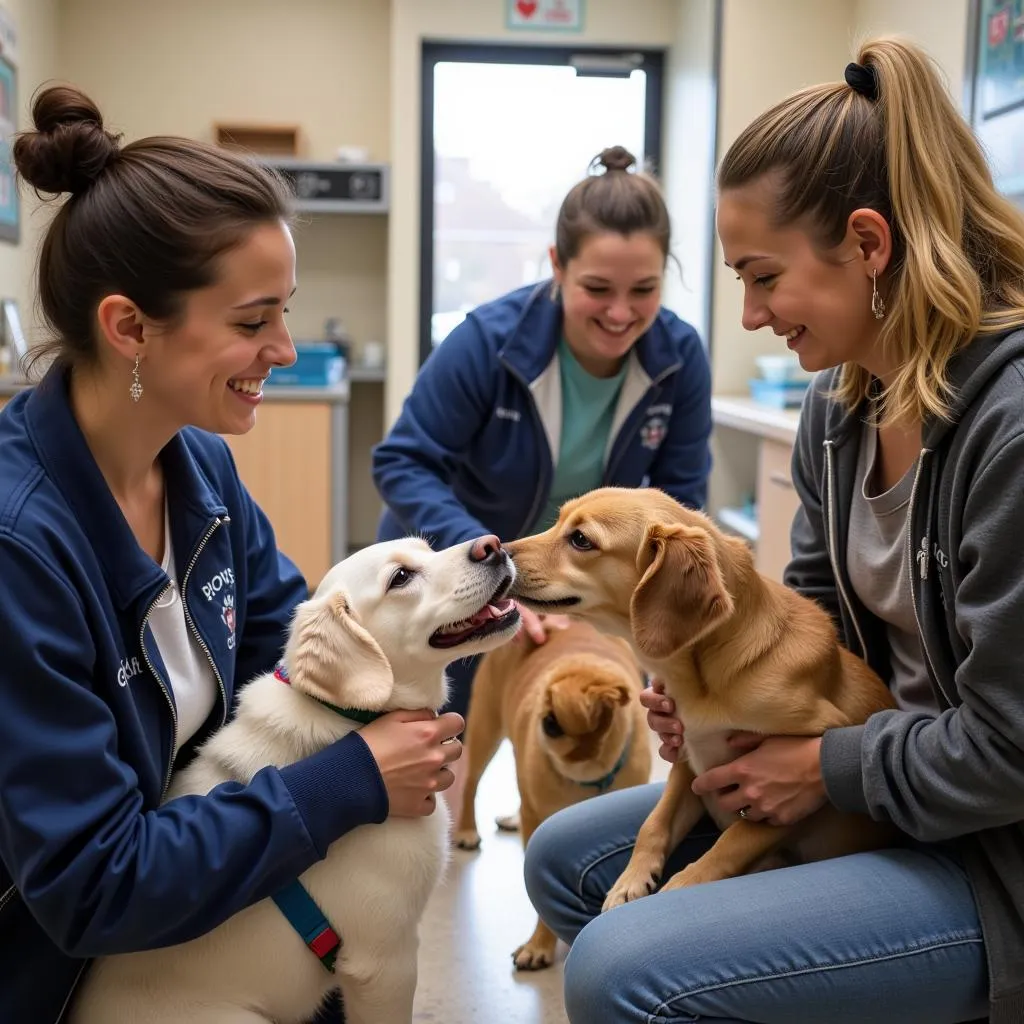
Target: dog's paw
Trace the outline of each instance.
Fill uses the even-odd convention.
[[[514,964],[517,971],[533,971],[543,969],[553,965],[555,948],[531,940],[515,950],[512,955]]]
[[[719,880],[726,876],[713,870],[709,865],[701,863],[705,858],[701,858],[672,875],[661,888],[660,892],[667,892]]]
[[[453,833],[452,840],[454,846],[460,849],[469,850],[478,850],[481,845],[481,838],[479,834],[476,830],[458,830]]]
[[[633,871],[626,869],[609,892],[602,907],[602,912],[606,912],[617,907],[649,895],[655,891],[660,880],[660,876],[646,871]]]
[[[499,830],[507,832],[518,832],[520,828],[520,813],[517,811],[512,814],[495,817],[495,824]]]

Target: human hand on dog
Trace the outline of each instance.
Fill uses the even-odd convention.
[[[567,616],[554,614],[550,615],[541,615],[516,602],[522,622],[522,628],[515,635],[514,642],[521,642],[521,638],[526,635],[535,643],[540,645],[546,642],[549,629],[567,629],[570,621]]]
[[[364,727],[360,732],[376,761],[388,793],[389,816],[406,817],[427,816],[436,808],[436,794],[450,787],[455,780],[449,765],[461,757],[463,748],[457,737],[465,728],[464,718],[455,712],[436,716],[429,710],[399,710],[387,714]]]
[[[699,796],[716,794],[718,805],[725,811],[735,813],[746,808],[745,820],[791,826],[825,805],[827,797],[821,772],[820,755],[821,738],[772,736],[751,738],[751,734],[738,734],[730,741],[739,746],[748,746],[756,738],[758,746],[733,761],[708,770],[693,780],[692,791]]]
[[[647,721],[648,727],[657,734],[661,742],[658,756],[670,763],[674,763],[678,758],[685,731],[684,725],[675,714],[675,703],[671,698],[666,696],[664,684],[654,677],[649,688],[644,689],[640,695],[640,702],[648,710]],[[755,749],[765,738],[760,734],[738,731],[729,736],[728,744],[744,752]]]
[[[647,723],[649,728],[658,735],[661,742],[658,756],[670,763],[674,763],[678,758],[684,731],[683,723],[675,716],[675,705],[673,700],[665,695],[664,683],[657,679],[652,679],[650,687],[641,691],[639,699],[643,707],[647,709]]]

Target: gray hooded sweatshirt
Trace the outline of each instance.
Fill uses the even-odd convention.
[[[952,843],[966,865],[979,911],[988,959],[991,1024],[1024,1024],[1024,329],[1013,333],[978,337],[955,357],[950,367],[957,394],[950,420],[926,422],[908,514],[912,594],[927,666],[939,709],[938,716],[904,711],[880,711],[863,725],[826,731],[821,748],[822,773],[830,800],[836,807],[892,822],[919,841]],[[785,582],[829,610],[848,648],[866,659],[884,680],[890,676],[885,627],[858,600],[847,573],[847,534],[864,408],[850,413],[826,395],[838,380],[838,369],[818,374],[805,400],[791,469],[802,503],[792,526],[792,556]]]

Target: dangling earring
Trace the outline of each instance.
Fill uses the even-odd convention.
[[[871,301],[871,308],[875,319],[880,320],[885,316],[886,311],[884,301],[877,288],[877,268],[873,272],[873,287]]]
[[[143,394],[143,388],[140,379],[140,368],[141,356],[137,353],[132,373],[132,382],[129,389],[129,393],[131,400],[135,403],[139,402]]]

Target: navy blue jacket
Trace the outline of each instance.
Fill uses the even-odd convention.
[[[526,535],[548,502],[561,434],[561,387],[556,348],[562,335],[562,303],[552,299],[550,282],[523,288],[471,312],[426,361],[395,425],[373,454],[373,478],[386,505],[377,536],[384,540],[416,532],[441,548],[490,532],[508,541]],[[605,459],[604,484],[627,487],[656,486],[694,509],[704,505],[710,464],[711,382],[706,350],[693,328],[664,308],[630,354]]]
[[[85,443],[69,406],[66,378],[52,371],[37,388],[14,399],[0,416],[0,1014],[1,1022],[47,1024],[58,1019],[84,965],[93,956],[157,947],[194,938],[282,886],[323,857],[330,843],[358,825],[384,820],[389,805],[379,771],[363,740],[355,733],[297,765],[261,770],[249,785],[223,784],[204,797],[184,797],[162,805],[175,746],[175,703],[146,618],[169,579],[138,545]],[[216,436],[188,428],[173,438],[162,453],[180,586],[191,627],[214,664],[219,700],[205,727],[178,759],[180,765],[204,734],[227,719],[240,685],[275,665],[293,609],[308,591],[296,567],[278,552],[269,523],[241,484],[226,444]]]

